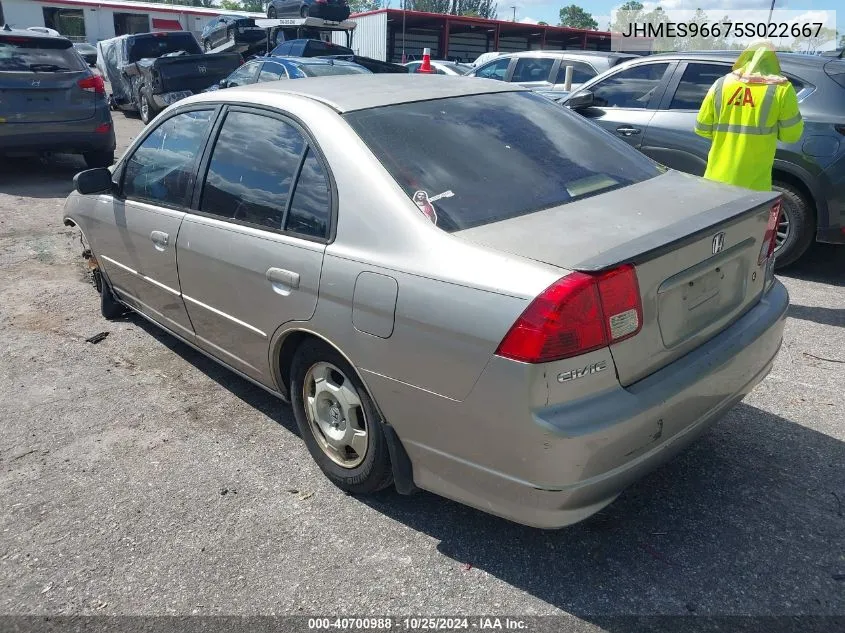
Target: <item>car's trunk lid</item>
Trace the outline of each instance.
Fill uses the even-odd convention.
[[[643,308],[642,330],[635,336],[610,346],[621,384],[628,385],[659,369],[710,339],[759,301],[765,282],[765,265],[757,264],[772,204],[778,199],[775,193],[749,191],[670,171],[661,176],[627,187],[546,210],[454,233],[463,239],[574,271],[595,272],[628,263],[635,264]]]
[[[137,65],[142,66],[148,65],[153,67],[155,82],[153,88],[153,94],[162,94],[185,90],[198,93],[223,79],[239,67],[241,63],[240,55],[236,53],[218,53],[199,55],[180,55],[164,57],[153,60],[141,60]]]
[[[97,95],[91,91],[85,90],[78,85],[79,81],[90,76],[90,72],[85,70],[62,72],[0,72],[0,113],[7,123],[37,123],[74,121],[92,118],[95,113]]]

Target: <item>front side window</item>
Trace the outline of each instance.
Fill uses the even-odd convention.
[[[597,73],[593,67],[586,63],[577,61],[566,60],[562,60],[555,80],[553,83],[558,84],[565,84],[566,66],[573,66],[572,84],[581,84],[585,83],[597,75]]]
[[[654,63],[634,66],[621,71],[594,85],[591,89],[594,95],[594,105],[598,107],[638,109],[645,109],[659,85],[668,67],[668,63]]]
[[[551,58],[541,58],[521,57],[517,60],[511,81],[519,83],[548,81],[551,70],[555,60]]]
[[[257,80],[261,64],[257,62],[251,62],[246,64],[230,75],[227,81],[227,87],[233,87],[247,85],[254,83]]]
[[[402,104],[347,113],[344,117],[405,192],[438,227],[451,232],[512,218],[640,182],[662,173],[661,168],[625,143],[609,137],[605,131],[546,98],[527,91],[476,95]]]
[[[287,79],[287,75],[284,67],[278,64],[270,62],[265,62],[261,68],[258,80],[260,82],[277,81],[275,80]]]
[[[307,145],[302,135],[295,127],[276,118],[245,112],[230,112],[225,119],[211,157],[200,204],[201,211],[226,219],[231,219],[276,230],[282,230],[285,209]]]
[[[476,77],[504,81],[510,61],[510,58],[500,58],[479,69],[476,73]]]
[[[698,110],[704,98],[712,85],[720,78],[727,74],[730,70],[730,66],[718,64],[689,63],[684,71],[680,82],[670,104],[669,108],[675,110]]]
[[[197,158],[208,133],[213,110],[202,110],[179,114],[164,121],[146,137],[127,162],[123,176],[123,194],[128,198],[160,203],[170,206],[187,206]]]

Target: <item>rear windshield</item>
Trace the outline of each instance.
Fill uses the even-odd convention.
[[[184,51],[189,54],[198,54],[202,53],[193,35],[189,33],[177,33],[135,38],[129,43],[129,61],[134,62],[146,58],[157,58],[169,53]]]
[[[308,56],[339,55],[352,55],[354,54],[352,50],[342,46],[316,40],[312,40],[308,42],[306,50]]]
[[[662,173],[662,168],[623,142],[544,97],[527,91],[459,97],[391,106],[348,113],[345,118],[406,193],[430,217],[433,209],[438,227],[450,232],[474,227],[516,217],[646,180]]]
[[[362,67],[349,65],[325,64],[305,64],[300,67],[304,74],[310,77],[337,75],[366,74],[371,74],[368,70]]]
[[[243,28],[252,28],[256,26],[254,19],[250,18],[240,18],[235,20],[236,26]]]
[[[0,71],[27,72],[63,72],[84,70],[86,67],[79,55],[73,48],[70,41],[61,39],[20,37],[0,35]]]

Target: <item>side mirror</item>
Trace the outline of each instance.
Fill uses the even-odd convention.
[[[85,195],[92,194],[111,192],[113,188],[112,174],[110,170],[106,168],[96,168],[83,171],[75,175],[73,180],[74,184],[74,189],[81,194]]]
[[[592,91],[588,90],[583,90],[568,98],[561,101],[561,103],[574,110],[586,109],[592,107],[594,104],[594,95]]]

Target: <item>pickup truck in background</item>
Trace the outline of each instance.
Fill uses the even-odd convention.
[[[146,124],[166,107],[190,95],[201,92],[226,77],[241,65],[243,60],[239,53],[204,54],[193,34],[189,32],[159,32],[119,36],[98,43],[98,68],[111,85],[110,103],[114,109],[137,111]]]
[[[317,39],[292,39],[279,44],[270,54],[274,56],[297,57],[325,57],[349,61],[360,65],[375,73],[407,73],[408,69],[404,65],[391,63],[357,55],[347,47]]]

